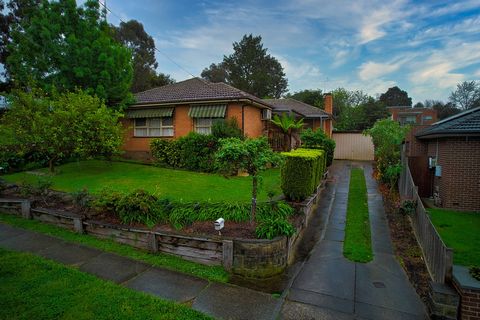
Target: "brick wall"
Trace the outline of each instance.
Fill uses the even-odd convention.
[[[388,107],[388,111],[392,114],[391,115],[392,120],[400,122],[402,117],[411,116],[415,116],[416,119],[415,124],[418,125],[430,125],[438,121],[438,119],[436,110],[425,108],[421,108],[399,107]],[[427,119],[426,117],[431,117],[431,119]]]
[[[442,207],[461,210],[480,211],[480,137],[459,137],[457,138],[450,138],[438,139],[438,155],[437,162],[441,167],[441,177],[435,177],[434,182],[434,186],[438,186],[442,203]],[[436,157],[437,153],[437,140],[430,140],[428,143],[428,156]]]
[[[454,281],[453,280],[453,284],[455,288],[460,295],[460,315],[459,319],[464,320],[476,320],[480,319],[480,291],[471,289],[463,288]]]

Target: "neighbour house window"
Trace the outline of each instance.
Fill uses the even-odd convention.
[[[198,133],[208,135],[206,134],[211,134],[212,125],[218,122],[222,122],[225,120],[222,118],[194,118],[194,131]]]
[[[403,124],[415,124],[416,122],[416,116],[405,116],[400,118],[400,123]]]
[[[161,118],[136,118],[134,124],[134,137],[171,137],[174,135],[173,118],[171,117],[163,117]]]
[[[424,117],[423,115],[423,120],[426,121],[430,121],[434,118],[433,117],[429,115],[425,115]]]

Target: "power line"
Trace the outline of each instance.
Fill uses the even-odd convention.
[[[155,46],[154,45],[154,49],[170,61],[174,64],[179,68],[188,74],[193,77],[197,77],[194,75],[185,68],[171,58],[165,53],[161,51]],[[98,1],[100,5],[101,5],[109,12],[121,21],[121,22],[126,23],[120,16],[107,7],[105,3],[101,1]]]

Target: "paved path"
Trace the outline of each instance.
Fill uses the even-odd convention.
[[[206,280],[173,271],[150,266],[141,262],[85,246],[65,242],[57,238],[52,237],[0,223],[0,247],[16,251],[28,252],[71,266],[77,267],[81,271],[93,274],[103,279],[112,281],[135,290],[146,292],[162,298],[179,302],[192,306],[192,308],[217,318],[230,319],[275,319],[275,310],[279,309],[280,299],[275,298],[270,295],[233,285],[210,282]]]
[[[282,318],[289,319],[423,319],[425,313],[424,306],[409,281],[406,275],[393,254],[382,198],[377,189],[376,181],[371,177],[372,169],[371,164],[367,162],[336,161],[330,169],[330,174],[334,179],[334,186],[326,189],[329,195],[323,196],[318,210],[324,210],[330,206],[324,201],[332,200],[331,212],[323,238],[317,244],[290,288],[282,309]],[[351,165],[364,168],[367,187],[374,260],[365,264],[352,262],[343,257],[343,244]],[[328,212],[318,212],[327,217]]]

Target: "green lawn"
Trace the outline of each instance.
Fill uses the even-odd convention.
[[[454,249],[454,263],[457,264],[467,266],[480,266],[480,212],[461,212],[457,211],[433,208],[428,209],[432,221],[446,245]]]
[[[221,175],[201,173],[180,170],[176,170],[132,163],[120,162],[112,162],[96,160],[69,163],[58,167],[56,175],[50,176],[53,183],[53,189],[69,192],[78,191],[86,187],[90,193],[97,193],[104,188],[125,192],[140,188],[154,193],[159,197],[168,197],[174,199],[192,200],[233,201],[251,201],[251,177],[232,177],[227,179]],[[281,194],[280,185],[280,173],[278,169],[272,169],[263,173],[259,200],[266,200],[268,191],[274,190],[277,195]],[[30,173],[23,172],[2,176],[6,181],[18,183],[25,181],[31,183],[37,183],[40,177]],[[41,169],[38,171],[48,174],[48,169]]]
[[[352,261],[365,263],[371,261],[373,257],[371,242],[371,236],[369,220],[369,216],[366,184],[363,169],[353,168],[351,172],[348,200],[344,245],[344,256]]]
[[[176,303],[170,302],[111,283],[81,272],[73,268],[64,266],[54,262],[25,253],[16,253],[0,249],[0,315],[0,319],[211,319],[206,316],[185,306]]]
[[[221,282],[227,282],[229,278],[228,273],[220,266],[208,266],[184,260],[176,256],[172,255],[159,253],[153,254],[137,249],[127,245],[120,244],[108,239],[99,239],[89,235],[75,233],[58,227],[33,220],[26,220],[20,217],[2,213],[0,213],[0,221],[14,226],[57,237],[69,242],[79,243],[102,250],[145,262],[149,264],[189,274],[209,280]]]

